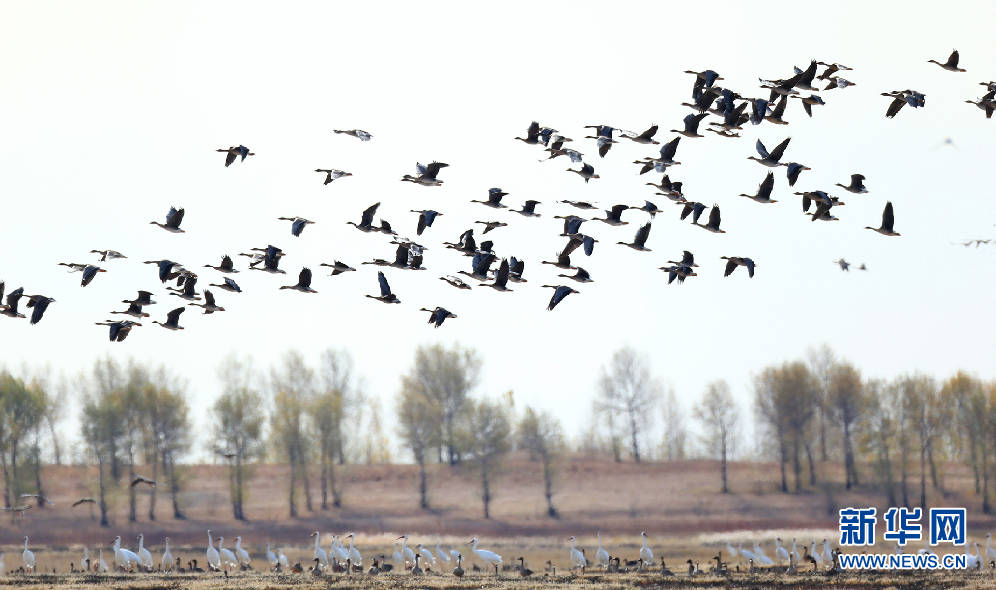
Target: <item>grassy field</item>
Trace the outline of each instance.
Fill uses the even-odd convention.
[[[824,588],[836,588],[842,590],[905,590],[965,588],[992,588],[996,583],[993,571],[960,573],[902,574],[880,573],[826,575],[818,574],[779,575],[773,574],[733,574],[727,577],[708,575],[692,577],[682,576],[662,577],[659,573],[587,574],[583,577],[573,574],[547,574],[540,572],[524,579],[515,573],[508,573],[499,578],[474,574],[459,578],[449,575],[430,575],[416,576],[399,574],[371,576],[356,574],[347,578],[345,574],[317,577],[307,574],[294,575],[276,574],[240,574],[227,579],[217,573],[209,576],[184,574],[176,575],[29,575],[4,578],[0,583],[25,590],[59,587],[79,589],[96,588],[159,590],[191,589],[195,590],[262,589],[272,590],[286,588],[324,590],[328,588],[387,589],[401,588],[466,590],[491,588],[524,589],[596,588],[600,590],[636,588],[701,589],[730,588],[755,588],[805,590]]]
[[[655,555],[666,559],[669,569],[684,574],[688,558],[707,569],[710,558],[729,543],[750,547],[757,540],[771,556],[774,537],[806,543],[837,538],[836,509],[846,506],[883,506],[884,498],[871,487],[845,491],[840,484],[819,484],[794,495],[776,492],[777,464],[742,463],[731,466],[731,494],[719,494],[715,463],[698,461],[636,465],[583,457],[565,458],[557,483],[555,501],[561,514],[556,520],[546,517],[539,466],[518,455],[510,460],[497,480],[491,520],[482,519],[475,472],[434,465],[430,478],[431,510],[417,510],[413,466],[350,466],[342,469],[343,507],[318,510],[318,486],[312,483],[316,511],[308,512],[302,504],[299,518],[286,516],[286,468],[272,465],[257,466],[249,483],[248,523],[231,520],[225,466],[187,466],[181,504],[187,519],[173,520],[167,496],[159,492],[156,521],[148,520],[149,490],[140,490],[137,523],[127,521],[127,497],[123,489],[112,491],[111,527],[101,528],[88,507],[69,508],[76,498],[95,495],[95,469],[65,466],[45,469],[46,491],[56,506],[29,510],[23,518],[4,520],[0,528],[0,549],[6,552],[5,571],[21,566],[22,537],[29,534],[40,572],[59,572],[55,578],[39,574],[1,579],[0,584],[42,587],[104,585],[123,588],[190,587],[215,588],[245,586],[272,588],[293,585],[379,587],[558,587],[581,583],[595,587],[672,586],[814,586],[827,584],[827,577],[735,575],[732,583],[710,577],[665,581],[659,575],[603,574],[590,571],[583,581],[564,576],[569,561],[567,537],[573,534],[593,559],[598,531],[607,550],[625,560],[637,558],[641,531],[646,530]],[[430,575],[417,580],[398,574],[361,582],[334,576],[316,583],[309,575],[235,574],[237,581],[201,574],[195,585],[189,576],[115,575],[105,579],[68,575],[70,562],[79,563],[85,545],[95,560],[100,547],[108,564],[114,560],[110,547],[116,534],[133,550],[140,532],[158,564],[164,536],[171,536],[174,556],[204,561],[207,528],[226,537],[226,547],[233,547],[235,535],[241,535],[258,571],[267,569],[262,557],[267,543],[283,550],[291,561],[309,565],[312,554],[309,532],[319,529],[327,551],[330,535],[354,532],[366,566],[375,554],[392,554],[394,538],[405,533],[435,549],[437,543],[470,555],[466,542],[473,536],[481,537],[481,547],[499,552],[509,565],[522,555],[537,574],[527,582],[512,571],[502,572],[503,580],[472,572],[473,557],[464,563],[470,577],[458,581],[450,575]],[[850,587],[901,587],[987,585],[996,576],[990,572],[902,576],[840,575],[829,580]],[[931,490],[928,500],[934,504],[969,506],[969,535],[980,542],[994,522],[979,511],[969,473],[960,465],[945,466],[945,494]],[[840,482],[841,474],[837,465],[822,465],[819,478]],[[548,560],[557,566],[558,577],[541,578]]]

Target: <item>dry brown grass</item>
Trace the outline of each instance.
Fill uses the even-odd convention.
[[[301,517],[290,519],[286,507],[286,467],[271,465],[258,466],[253,475],[246,511],[252,521],[240,523],[231,519],[225,466],[199,465],[186,468],[186,484],[180,502],[189,519],[172,520],[167,496],[159,494],[156,522],[148,521],[148,490],[140,490],[138,523],[127,522],[127,496],[122,489],[112,493],[112,525],[101,529],[87,506],[68,507],[78,497],[94,495],[95,468],[53,467],[45,471],[47,491],[57,506],[30,510],[21,521],[5,521],[0,530],[0,548],[7,551],[7,569],[20,565],[20,539],[29,534],[43,571],[67,571],[70,559],[78,560],[82,546],[108,548],[115,535],[121,535],[126,546],[135,547],[134,537],[142,531],[155,556],[167,534],[173,539],[175,555],[203,558],[208,527],[225,536],[230,547],[238,534],[258,559],[268,541],[284,548],[290,559],[306,561],[310,554],[307,534],[317,528],[327,534],[356,531],[357,543],[367,558],[378,552],[390,553],[392,539],[402,533],[412,533],[412,542],[442,543],[468,552],[462,544],[475,534],[482,538],[482,546],[500,552],[509,563],[522,554],[537,571],[547,559],[562,565],[567,563],[566,536],[577,535],[580,543],[594,553],[594,532],[601,531],[609,552],[633,559],[638,551],[639,532],[646,529],[656,554],[666,556],[670,568],[683,571],[683,561],[690,558],[703,563],[727,542],[768,540],[776,536],[807,542],[833,536],[837,528],[836,507],[882,505],[884,497],[868,487],[845,493],[840,485],[793,494],[777,494],[777,464],[739,463],[731,466],[731,494],[717,494],[718,476],[713,462],[693,461],[636,465],[580,456],[565,458],[554,498],[562,516],[558,519],[546,518],[539,465],[515,455],[497,480],[491,520],[482,520],[475,472],[433,465],[430,483],[432,511],[416,509],[414,466],[347,466],[339,471],[344,490],[343,508],[308,512],[301,506]],[[933,503],[969,506],[969,530],[975,537],[983,536],[993,522],[978,511],[978,499],[972,494],[970,475],[962,466],[950,465],[945,468],[948,495],[928,498]],[[835,464],[820,467],[821,477],[840,482],[842,474]],[[319,488],[312,484],[316,505]]]

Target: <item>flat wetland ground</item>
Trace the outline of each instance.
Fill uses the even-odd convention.
[[[476,473],[468,469],[433,466],[430,475],[431,510],[418,510],[414,467],[405,465],[346,466],[337,473],[343,484],[343,507],[320,511],[318,483],[311,483],[316,510],[308,513],[301,497],[298,518],[287,517],[286,468],[278,465],[257,466],[248,484],[247,523],[232,520],[225,465],[186,466],[180,504],[188,518],[174,521],[167,496],[159,489],[156,521],[148,520],[149,489],[139,491],[137,523],[127,521],[127,496],[123,488],[111,491],[111,527],[101,528],[87,506],[69,507],[78,497],[95,496],[96,469],[70,466],[45,468],[46,492],[56,506],[30,510],[19,520],[0,515],[0,550],[5,551],[4,572],[20,567],[23,536],[29,535],[40,573],[0,577],[0,584],[28,588],[206,588],[545,588],[720,587],[811,588],[830,586],[853,588],[996,588],[996,570],[964,572],[799,574],[733,573],[730,578],[709,575],[688,578],[686,560],[698,561],[704,571],[718,550],[735,567],[725,548],[727,542],[750,548],[757,539],[771,557],[774,537],[806,543],[837,538],[837,508],[849,506],[883,506],[885,497],[869,487],[845,492],[841,484],[818,485],[795,495],[777,493],[778,464],[740,463],[731,466],[731,494],[717,494],[718,475],[715,462],[689,461],[637,465],[581,456],[566,457],[562,462],[554,497],[561,518],[545,517],[540,467],[521,456],[512,456],[496,481],[491,520],[482,520]],[[355,576],[258,573],[268,569],[263,556],[267,542],[307,568],[313,553],[309,533],[317,529],[323,532],[322,545],[327,551],[331,534],[354,532],[367,568],[376,554],[392,554],[392,541],[404,532],[411,535],[410,545],[425,543],[435,552],[436,542],[464,553],[467,577],[455,579],[450,563],[418,578],[405,573]],[[227,581],[221,574],[70,574],[70,561],[78,565],[86,545],[95,561],[102,546],[107,564],[113,564],[112,541],[118,534],[133,551],[140,532],[158,565],[164,537],[170,536],[173,556],[204,563],[207,528],[224,537],[229,549],[240,534],[257,571],[233,573]],[[646,530],[657,561],[651,573],[606,574],[593,567],[581,578],[570,572],[567,537],[574,534],[593,560],[598,531],[608,552],[625,560],[637,558],[641,530]],[[968,506],[969,537],[982,543],[994,521],[981,513],[970,474],[962,465],[948,464],[944,471],[945,493],[928,491],[930,505]],[[522,555],[535,574],[526,580],[515,571],[503,571],[497,581],[492,573],[471,571],[476,561],[466,543],[473,535],[481,538],[480,547],[498,552],[509,565]],[[838,465],[820,465],[819,476],[838,483],[843,478]],[[662,578],[658,563],[662,555],[677,577]],[[544,571],[547,559],[557,566],[557,576]],[[875,552],[891,552],[891,544],[875,547]]]

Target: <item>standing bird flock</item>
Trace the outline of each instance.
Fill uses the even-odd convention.
[[[805,69],[794,67],[792,76],[760,80],[760,92],[739,92],[717,84],[725,79],[714,70],[686,71],[694,76],[690,101],[682,104],[692,109],[671,132],[677,135],[665,141],[657,124],[637,133],[603,123],[585,126],[600,158],[612,157],[609,152],[623,140],[638,146],[661,145],[656,153],[635,160],[640,175],[652,172],[663,175],[659,182],[645,183],[680,208],[677,217],[714,234],[727,234],[719,204],[708,205],[688,198],[681,182],[669,179],[671,169],[681,165],[676,156],[682,139],[702,142],[704,128],[726,138],[739,138],[746,125],[787,125],[792,117],[786,106],[796,98],[808,117],[813,117],[815,105],[829,113],[833,106],[819,96],[819,82],[826,81],[823,93],[856,85],[839,74],[852,71],[848,66],[814,60]],[[575,273],[556,275],[580,283],[595,282],[588,271],[572,263],[571,254],[581,246],[586,256],[592,256],[598,237],[580,233],[584,222],[596,219],[613,228],[638,223],[632,241],[614,241],[642,254],[653,250],[648,245],[653,224],[666,212],[646,199],[642,206],[619,203],[604,210],[605,217],[583,217],[575,214],[555,215],[565,221],[562,236],[569,240],[555,261],[542,262]],[[471,258],[470,269],[457,271],[498,292],[512,292],[507,282],[525,283],[526,258],[497,253],[493,240],[476,242],[473,227],[465,230],[457,242],[442,244]],[[745,157],[769,168],[756,193],[739,195],[765,205],[778,203],[775,172],[784,166],[789,186],[794,186],[809,165],[786,161],[792,137],[785,137],[771,149],[757,139],[754,154]],[[363,233],[384,233],[397,248],[394,262],[378,259],[368,263],[403,270],[424,270],[428,247],[400,236],[389,221],[375,218],[380,202],[363,209],[359,222],[347,222]],[[156,265],[160,283],[176,282],[168,293],[204,310],[207,315],[226,311],[211,291],[197,292],[198,274],[178,262],[166,258],[144,262]],[[582,178],[586,184],[602,178],[581,151],[564,147],[574,141],[557,130],[533,121],[519,141],[550,153],[543,161],[564,155],[580,167],[566,169]],[[9,292],[4,299],[4,283],[0,281],[0,313],[10,318],[25,318],[19,306],[22,298],[31,312],[30,324],[37,324],[56,298],[38,294],[26,294],[22,287]],[[134,329],[144,325],[136,320],[150,316],[143,308],[155,304],[149,291],[139,291],[140,299],[130,300],[127,311],[113,311],[136,319],[94,322],[109,329],[110,342],[123,342]],[[814,221],[840,221],[835,214],[845,202],[825,191],[813,188],[801,192],[804,212]],[[539,219],[542,202],[531,199],[515,210],[504,201],[510,193],[492,186],[484,200],[469,200],[500,214]],[[81,274],[83,288],[128,257],[115,249],[89,250],[110,268],[87,263],[59,263]],[[287,253],[272,244],[239,255],[250,258],[249,269],[285,275],[279,263]],[[415,174],[403,174],[401,181],[430,188],[442,186],[447,163],[433,161],[427,164],[416,163]],[[885,117],[895,117],[903,107],[922,108],[926,106],[925,93],[910,89],[880,93],[892,99]],[[668,274],[668,283],[701,275],[692,253],[685,249],[682,259],[658,268]],[[172,206],[163,220],[148,222],[181,238],[186,209]],[[885,204],[880,223],[864,227],[887,237],[899,236],[892,201]],[[459,315],[446,307],[425,301],[419,310],[430,314],[428,323],[437,328]],[[740,265],[752,278],[757,265],[751,256],[724,254],[723,276],[729,276]],[[224,167],[249,165],[245,160],[256,153],[242,144],[215,150],[225,154]],[[433,208],[415,209],[418,218],[412,228],[420,239],[444,213]],[[545,308],[553,312],[568,296],[581,293],[572,286],[539,282],[540,287],[554,290]],[[275,290],[292,290],[308,294],[316,293],[311,268],[302,265],[296,284],[275,286]],[[377,272],[379,294],[365,296],[386,303],[401,303],[383,270]],[[173,331],[184,330],[179,318],[187,307],[180,305],[151,323]],[[990,117],[995,108],[996,82],[982,82],[988,93],[972,103]],[[868,195],[864,174],[853,173],[849,183],[835,185],[854,195]],[[224,254],[219,265],[199,265],[225,275],[240,272],[230,255]],[[299,216],[279,217],[290,222],[292,237],[299,237],[307,226],[317,222]],[[959,52],[954,51],[946,61],[928,60],[947,71],[961,73]],[[325,185],[353,174],[334,167],[313,169],[325,175]],[[229,276],[209,285],[235,295],[243,289]],[[372,133],[358,129],[336,129],[332,133],[354,137],[364,143],[372,140]],[[475,286],[447,272],[438,278],[461,290],[475,290]],[[483,226],[482,235],[510,225],[500,218],[474,222]],[[345,262],[337,261],[320,264],[332,268],[332,278],[356,269]],[[558,201],[582,211],[599,209],[599,205],[583,200]],[[731,233],[743,232],[734,219]],[[704,211],[708,210],[707,223],[699,223]]]

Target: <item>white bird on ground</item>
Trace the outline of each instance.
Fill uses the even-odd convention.
[[[33,552],[29,550],[28,546],[29,544],[29,539],[26,535],[24,538],[24,549],[22,553],[22,563],[25,571],[35,572],[35,556]]]
[[[782,546],[781,538],[775,538],[775,555],[780,565],[790,560],[789,552]]]
[[[106,573],[109,569],[102,555],[102,548],[99,548],[98,553],[98,560],[97,571],[101,573]]]
[[[819,551],[817,550],[816,541],[814,540],[811,545],[810,553],[813,557],[819,566],[822,562],[822,557]]]
[[[477,548],[479,540],[476,536],[467,544],[472,545],[472,552],[482,561],[495,568],[496,576],[498,575],[498,568],[502,561],[502,557],[496,553],[491,551]]]
[[[793,538],[793,542],[792,547],[791,554],[796,564],[801,564],[801,556],[797,549],[797,545],[796,538]]]
[[[726,549],[731,559],[735,557],[739,557],[741,553],[728,542],[726,544]]]
[[[353,565],[360,566],[362,565],[362,556],[358,549],[354,545],[354,533],[350,533],[348,536],[350,542],[348,551],[350,560]]]
[[[144,548],[144,534],[139,534],[137,538],[139,545],[138,549],[136,553],[141,561],[141,565],[148,570],[154,569],[154,563],[150,552]]]
[[[462,559],[462,555],[459,551],[455,549],[450,549],[450,553],[453,558],[453,559],[458,560]]]
[[[824,539],[823,544],[824,545],[823,550],[823,558],[826,562],[831,563],[834,561],[833,553],[828,539]]]
[[[313,557],[319,560],[319,565],[328,565],[328,557],[325,551],[320,546],[320,533],[316,529],[310,536],[315,539]]]
[[[439,543],[437,543],[437,550],[436,554],[439,560],[448,565],[451,561],[451,559],[445,550],[442,549]]]
[[[227,570],[228,568],[237,569],[238,567],[238,560],[233,552],[223,546],[224,537],[220,536],[218,544],[218,550],[222,563],[223,568]]]
[[[116,567],[121,569],[130,570],[133,565],[137,567],[141,567],[141,561],[136,553],[121,547],[121,539],[119,535],[115,539],[113,547],[114,553],[114,560]]]
[[[344,562],[349,558],[349,552],[342,544],[338,536],[334,535],[333,536],[329,554],[335,561]]]
[[[169,545],[170,541],[169,537],[165,537],[165,547],[161,559],[161,568],[163,572],[171,572],[174,566],[174,560]]]
[[[207,533],[209,542],[206,551],[206,559],[209,569],[221,570],[221,565],[220,556],[217,550],[214,546],[212,536],[212,531],[208,528]]]
[[[583,568],[587,566],[587,561],[583,553],[575,547],[576,541],[575,537],[571,536],[568,540],[571,542],[569,554],[572,568]]]
[[[610,556],[608,552],[604,549],[602,545],[600,535],[600,532],[597,533],[598,547],[596,553],[596,564],[600,566],[607,567],[609,563]]]
[[[654,556],[652,550],[649,548],[647,535],[645,531],[641,532],[642,542],[642,546],[640,552],[640,557],[643,565],[646,566],[653,564]]]
[[[249,554],[241,545],[242,541],[242,537],[237,535],[236,540],[235,552],[239,566],[249,566],[251,563],[251,559]]]
[[[743,549],[742,543],[738,543],[738,552],[746,559],[751,560],[758,561],[757,555],[753,552],[747,549]]]
[[[991,543],[992,533],[988,533],[986,536],[986,545],[985,549],[986,551],[987,559],[991,560],[996,561],[996,549],[991,547]]]
[[[5,570],[5,560],[4,562],[5,553],[2,551],[0,551],[0,573],[3,573]]]
[[[428,565],[435,565],[436,561],[435,557],[431,551],[426,547],[421,544],[417,545],[418,552],[421,556],[423,561]]]
[[[90,571],[90,557],[88,552],[88,548],[84,545],[83,551],[83,555],[80,562],[80,569],[84,571]],[[0,565],[0,573],[2,573],[3,569],[2,565]]]
[[[773,560],[766,555],[761,547],[757,541],[755,540],[753,549],[756,557],[756,561],[760,562],[761,565],[769,566],[774,564]]]
[[[266,558],[271,567],[277,566],[279,562],[277,555],[272,551],[270,543],[266,543]]]
[[[979,553],[979,548],[978,543],[974,543],[975,549],[975,555],[969,552],[968,544],[966,544],[965,549],[966,565],[966,569],[976,569],[980,568],[981,556]]]
[[[415,559],[415,554],[413,550],[407,546],[408,535],[406,534],[399,537],[398,536],[398,540],[403,540],[402,544],[401,553],[403,561],[414,563]]]
[[[290,567],[289,560],[282,550],[283,549],[279,549],[277,557],[280,564],[282,568],[286,569]]]

